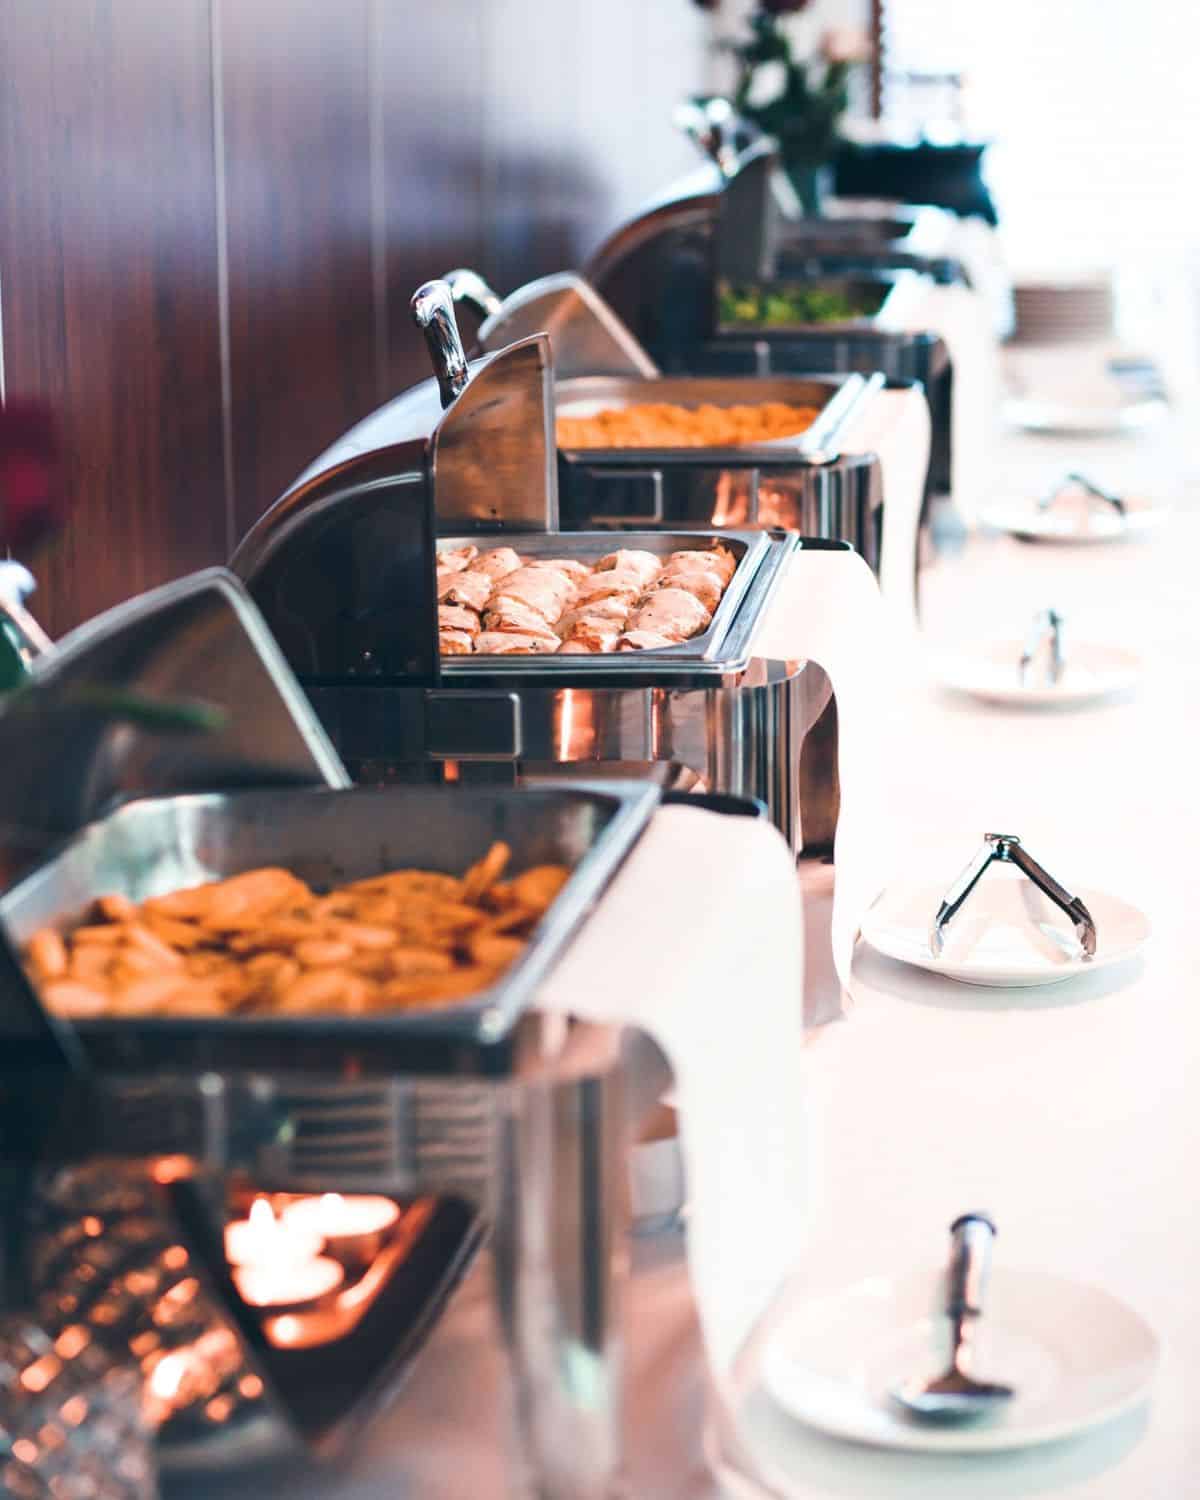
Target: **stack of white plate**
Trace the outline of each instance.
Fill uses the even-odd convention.
[[[1111,276],[1106,273],[1090,273],[1074,277],[1043,277],[1019,281],[1014,285],[1015,339],[1022,343],[1049,345],[1104,340],[1112,335],[1114,323],[1114,295]]]

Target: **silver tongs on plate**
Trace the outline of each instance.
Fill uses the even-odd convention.
[[[1049,510],[1056,502],[1073,489],[1081,491],[1089,498],[1097,500],[1110,507],[1122,521],[1127,517],[1127,507],[1124,499],[1077,471],[1070,471],[1038,500],[1038,510],[1042,512]]]
[[[1027,686],[1030,670],[1044,643],[1048,643],[1047,679],[1050,686],[1058,685],[1066,668],[1066,653],[1064,635],[1065,617],[1052,607],[1037,611],[1023,647],[1019,662],[1019,680],[1022,686]]]
[[[941,958],[944,949],[946,929],[961,909],[992,862],[1012,863],[1045,895],[1069,917],[1073,924],[1086,961],[1096,956],[1097,936],[1094,920],[1082,900],[1073,896],[1027,853],[1017,836],[987,833],[981,848],[943,898],[930,931],[929,948],[933,958]]]

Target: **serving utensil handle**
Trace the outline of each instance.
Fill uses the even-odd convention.
[[[498,313],[502,307],[502,300],[486,280],[476,272],[467,268],[459,268],[446,273],[444,278],[454,303],[468,306],[483,320]]]
[[[470,379],[467,358],[457,325],[451,288],[445,280],[433,280],[422,285],[413,295],[410,305],[414,321],[424,336],[436,376],[443,407],[448,407],[464,389]]]
[[[981,1315],[990,1269],[993,1242],[997,1231],[991,1219],[982,1213],[967,1213],[951,1224],[951,1254],[947,1273],[946,1292],[946,1313],[951,1319],[960,1320],[965,1317]]]

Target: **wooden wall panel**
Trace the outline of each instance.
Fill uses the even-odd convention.
[[[225,550],[214,223],[214,172],[209,44],[209,0],[77,0],[28,4],[0,3],[0,252],[7,390],[48,399],[63,418],[67,448],[67,482],[76,506],[68,532],[32,562],[41,580],[36,611],[56,633],[120,599],[180,572],[221,559]]]
[[[217,46],[223,101],[230,363],[233,404],[233,486],[239,535],[320,450],[377,403],[377,340],[372,281],[371,157],[368,49],[370,0],[213,0],[219,6]]]
[[[50,399],[67,423],[70,486],[82,505],[66,536],[30,560],[43,579],[37,608],[55,632],[140,589],[219,558],[311,458],[375,404],[429,371],[406,307],[417,284],[460,264],[475,265],[502,290],[579,262],[642,199],[695,161],[668,121],[672,102],[706,78],[706,19],[691,0],[174,0],[0,0],[0,276],[8,391]]]

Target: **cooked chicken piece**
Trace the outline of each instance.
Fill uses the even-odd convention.
[[[573,622],[564,636],[563,649],[569,651],[586,651],[590,653],[614,652],[621,634],[622,624],[611,620],[580,614]]]
[[[576,604],[559,619],[556,628],[560,635],[565,635],[578,619],[600,620],[619,625],[624,625],[630,611],[630,601],[624,594],[619,594],[588,598],[585,602]]]
[[[478,556],[479,549],[473,545],[467,545],[462,547],[440,551],[437,556],[437,564],[439,571],[443,569],[454,572],[460,572],[467,568]]]
[[[662,565],[661,559],[648,551],[632,549],[621,549],[602,557],[595,565],[595,572],[616,571],[628,572],[638,575],[645,587],[658,573]]]
[[[439,644],[440,654],[446,655],[465,654],[471,654],[473,649],[473,643],[477,636],[468,631],[452,629],[440,629],[439,634]]]
[[[645,585],[640,575],[636,572],[615,569],[610,571],[596,572],[579,585],[575,598],[575,607],[581,608],[603,598],[613,597],[626,599],[631,605],[644,591]]]
[[[630,617],[629,633],[646,631],[665,636],[675,643],[691,638],[706,626],[711,616],[695,596],[679,588],[669,588],[651,592],[644,597]]]
[[[504,631],[520,634],[550,636],[556,636],[554,628],[534,609],[514,599],[501,597],[493,607],[489,607],[484,614],[484,628],[490,632]]]
[[[439,600],[478,611],[482,610],[491,594],[494,584],[493,580],[486,574],[471,568],[463,572],[451,575],[443,591],[442,583],[439,577]]]
[[[675,640],[649,630],[630,630],[620,636],[618,651],[626,651],[662,649],[679,643]]]
[[[551,654],[559,649],[560,643],[556,635],[526,635],[513,632],[500,632],[484,631],[474,639],[475,653],[480,654]]]
[[[478,557],[472,565],[472,570],[483,573],[494,581],[499,579],[515,571],[522,566],[522,560],[514,548],[502,547],[484,553]]]
[[[711,613],[715,610],[725,590],[725,583],[719,573],[712,569],[689,567],[677,569],[672,565],[666,568],[650,586],[650,591],[672,588],[679,588],[694,595]]]
[[[574,559],[552,558],[554,559],[527,559],[525,566],[551,569],[564,573],[576,583],[591,575],[592,569],[589,565]]]
[[[461,606],[443,604],[438,606],[438,622],[440,631],[464,632],[470,636],[477,635],[481,628],[479,616],[475,611]]]
[[[696,560],[700,558],[707,566],[716,567],[728,583],[737,567],[737,560],[731,551],[722,545],[706,549],[687,549],[671,553],[666,560],[667,565],[682,561],[685,566],[694,565]]]
[[[523,566],[498,581],[488,601],[488,612],[499,610],[506,601],[514,601],[533,610],[551,625],[560,617],[574,593],[575,585],[567,575],[552,568],[539,568]]]

